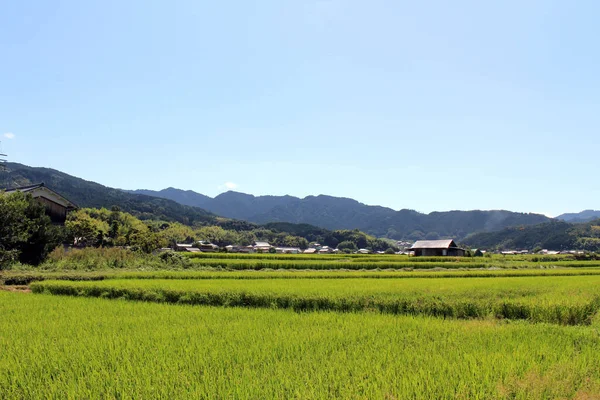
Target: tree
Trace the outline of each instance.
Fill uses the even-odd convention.
[[[70,213],[65,224],[69,238],[71,239],[73,244],[80,246],[95,246],[95,245],[103,242],[102,238],[104,233],[108,233],[109,229],[108,224],[100,220],[95,219],[88,214],[84,208],[75,212]]]
[[[354,252],[358,250],[358,248],[356,244],[354,242],[350,241],[344,241],[340,243],[339,243],[337,247],[338,250],[346,252]]]
[[[141,251],[145,253],[150,253],[166,245],[166,241],[158,234],[150,231],[142,233],[137,233],[131,237],[131,243],[132,247]]]
[[[63,236],[61,228],[52,225],[50,218],[45,214],[45,207],[29,195],[18,192],[7,195],[0,195],[0,263],[0,267],[17,260],[21,262],[36,265],[42,262],[50,251],[61,243]]]

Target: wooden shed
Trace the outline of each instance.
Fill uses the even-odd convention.
[[[459,248],[453,240],[448,239],[446,240],[424,240],[415,242],[410,249],[414,254],[416,256],[456,256],[461,257],[465,255],[465,249]]]
[[[46,212],[53,223],[62,225],[66,220],[68,212],[77,209],[77,205],[73,203],[58,193],[45,186],[44,183],[8,189],[4,193],[22,192],[30,195],[35,199],[46,207]]]

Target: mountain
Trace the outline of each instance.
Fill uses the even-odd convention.
[[[137,190],[125,190],[126,193],[139,194],[173,200],[183,205],[204,208],[206,204],[210,202],[212,198],[190,190],[181,190],[170,187],[159,191],[147,190],[143,189]]]
[[[463,243],[473,248],[508,250],[533,249],[537,247],[552,250],[586,250],[596,252],[600,251],[600,219],[591,222],[574,224],[561,221],[556,221],[532,226],[507,228],[500,231],[473,234],[464,239]]]
[[[519,213],[501,210],[487,211],[462,211],[436,212],[425,214],[405,209],[398,211],[386,207],[366,205],[352,199],[322,195],[299,198],[291,196],[257,196],[231,191],[224,193],[212,198],[196,193],[194,197],[187,191],[170,188],[160,191],[133,191],[133,193],[143,193],[163,197],[177,201],[184,198],[190,201],[190,205],[201,206],[205,209],[222,216],[244,220],[260,224],[275,222],[286,222],[300,224],[309,224],[332,230],[341,229],[357,229],[379,237],[386,237],[396,239],[435,239],[443,237],[463,238],[475,232],[500,230],[510,226],[531,225],[547,222],[552,220],[544,215]]]
[[[0,181],[4,184],[1,188],[24,186],[44,182],[47,186],[63,195],[81,207],[110,208],[117,205],[121,210],[130,213],[142,219],[159,219],[169,221],[176,221],[190,225],[196,223],[203,224],[214,223],[216,216],[201,208],[184,205],[172,200],[140,194],[133,194],[81,179],[53,169],[45,168],[31,167],[16,163],[6,163],[7,172],[0,172]]]
[[[578,213],[566,213],[558,216],[556,219],[568,222],[588,222],[600,218],[600,210],[585,210]]]

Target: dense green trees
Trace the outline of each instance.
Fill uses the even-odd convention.
[[[40,263],[52,249],[61,243],[63,232],[59,227],[52,225],[49,217],[45,215],[45,208],[30,196],[17,192],[7,195],[0,195],[0,269],[4,266],[16,261],[35,265]]]
[[[344,252],[349,253],[357,252],[358,248],[354,242],[347,240],[338,244],[337,249]]]
[[[539,225],[510,228],[497,232],[482,233],[473,235],[463,240],[466,244],[474,248],[495,249],[538,249],[563,250],[584,250],[594,252],[600,251],[600,220],[581,224],[572,224],[558,221]]]
[[[270,224],[263,226],[244,224],[228,224],[225,220],[219,225],[190,227],[177,222],[155,221],[142,221],[127,213],[118,210],[96,209],[85,208],[70,214],[66,223],[68,236],[71,243],[86,246],[133,246],[149,253],[159,247],[171,246],[176,243],[190,243],[201,240],[213,243],[221,247],[231,244],[247,246],[256,241],[266,241],[275,246],[308,248],[309,241],[316,242],[335,248],[339,243],[346,242],[345,249],[355,251],[359,248],[366,248],[376,251],[383,251],[392,246],[389,242],[368,235],[357,230],[349,230],[329,231],[308,225],[282,224]],[[239,229],[224,229],[225,226]]]
[[[46,215],[44,207],[32,198],[21,193],[0,196],[0,264],[5,265],[17,261],[30,264],[38,264],[44,260],[48,253],[63,242],[78,247],[127,247],[147,253],[162,247],[172,246],[176,243],[191,243],[201,240],[210,242],[222,247],[230,244],[247,246],[256,241],[267,241],[274,246],[308,248],[310,241],[351,252],[361,248],[367,248],[374,251],[382,251],[391,247],[390,243],[356,230],[329,231],[308,225],[274,224],[267,227],[250,224],[230,224],[226,221],[219,221],[219,225],[192,227],[176,222],[149,220],[143,221],[117,207],[106,209],[83,208],[70,213],[64,227],[53,226]]]

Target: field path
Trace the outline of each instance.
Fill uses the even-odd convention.
[[[30,290],[29,286],[23,285],[18,285],[14,286],[0,286],[0,290],[12,292],[23,293],[31,293],[31,288]]]

